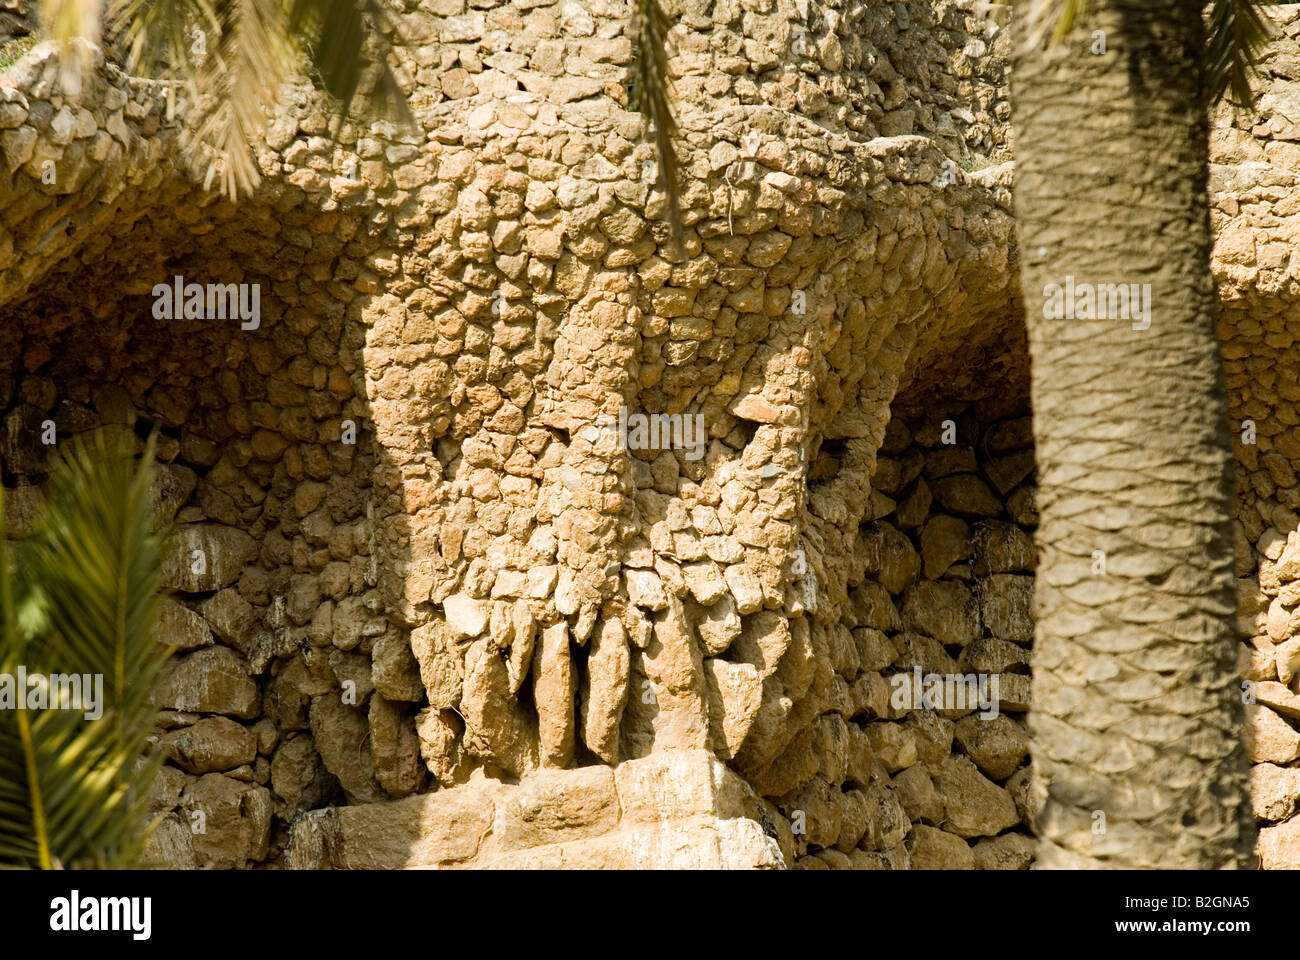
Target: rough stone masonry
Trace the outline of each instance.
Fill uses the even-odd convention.
[[[673,249],[640,120],[627,110],[629,3],[612,0],[394,0],[396,66],[419,126],[347,123],[331,138],[331,105],[304,84],[292,86],[256,154],[264,183],[238,204],[204,191],[159,88],[98,57],[94,81],[75,102],[58,87],[56,53],[40,44],[0,75],[1,447],[8,537],[24,537],[42,500],[51,421],[60,440],[97,427],[162,435],[156,499],[179,529],[168,555],[165,640],[180,647],[161,680],[155,862],[177,867],[724,866],[823,869],[1024,868],[1031,863],[1026,729],[1034,547],[1034,460],[1009,190],[1013,173],[1003,30],[967,0],[673,0],[673,69],[683,135],[685,244]],[[1245,734],[1264,867],[1300,867],[1300,355],[1294,342],[1300,274],[1300,7],[1282,6],[1255,113],[1218,116],[1214,137],[1215,264],[1233,415],[1253,432],[1237,450],[1243,676],[1259,691]],[[259,320],[155,314],[153,289],[174,279],[258,289]],[[915,673],[997,677],[996,714],[893,698]],[[701,426],[701,455],[670,432],[626,444],[600,424],[638,416]],[[22,3],[0,29],[25,32]]]

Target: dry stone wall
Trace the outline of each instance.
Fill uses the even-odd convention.
[[[161,432],[158,500],[179,525],[168,559],[165,638],[180,648],[160,681],[157,861],[183,867],[630,865],[1022,868],[1029,862],[1024,741],[1034,512],[1024,350],[1015,277],[1003,33],[967,3],[701,2],[673,4],[687,230],[681,249],[669,244],[650,150],[628,105],[626,2],[410,0],[395,7],[395,63],[418,125],[346,122],[330,137],[330,105],[304,85],[292,85],[257,154],[263,185],[236,204],[202,190],[202,173],[181,162],[161,91],[103,64],[80,101],[60,90],[55,54],[41,46],[0,77],[0,331],[11,372],[0,384],[8,536],[29,530],[48,463],[47,422],[61,440],[96,427]],[[1229,375],[1242,416],[1259,420],[1259,455],[1287,429],[1283,405],[1255,396],[1256,370],[1276,365],[1295,280],[1271,239],[1291,221],[1291,61],[1279,55],[1258,125],[1223,128],[1215,167]],[[998,715],[892,707],[889,694],[916,669],[998,679]],[[1252,486],[1242,488],[1244,555],[1259,544],[1258,604],[1274,596],[1263,565],[1300,522],[1260,512],[1290,495],[1242,452]],[[156,284],[256,286],[257,316],[158,315]],[[1295,792],[1284,748],[1259,772],[1261,817],[1290,831]],[[1286,832],[1269,846],[1273,865],[1296,855]]]
[[[1261,825],[1258,853],[1265,869],[1300,869],[1300,684],[1297,679],[1300,620],[1295,612],[1300,596],[1294,583],[1300,576],[1300,497],[1295,474],[1300,467],[1299,360],[1296,332],[1300,325],[1300,138],[1300,6],[1275,10],[1281,40],[1260,66],[1268,83],[1253,113],[1237,116],[1224,111],[1216,132],[1211,172],[1214,192],[1215,260],[1221,300],[1219,327],[1236,442],[1237,480],[1236,562],[1242,642],[1239,663],[1248,700],[1245,745],[1253,766],[1251,788],[1254,812]]]
[[[1023,720],[1028,704],[1028,663],[1032,643],[1033,455],[1024,382],[1006,381],[1001,396],[965,404],[911,406],[902,398],[882,445],[873,481],[872,503],[855,542],[847,601],[827,633],[834,675],[830,708],[803,737],[796,738],[765,776],[749,779],[756,789],[771,795],[786,818],[808,829],[794,838],[799,867],[819,869],[1024,869],[1034,849],[1028,830],[1028,739]],[[822,460],[811,467],[810,485],[828,465]]]
[[[12,40],[26,41],[33,33],[36,27],[35,7],[27,0],[5,0],[0,5],[0,48]]]

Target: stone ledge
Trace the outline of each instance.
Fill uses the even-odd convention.
[[[395,801],[310,811],[293,825],[288,862],[295,869],[516,868],[782,868],[789,863],[793,848],[790,827],[772,805],[760,799],[741,779],[705,750],[669,751],[616,766],[540,771],[514,786],[480,778],[462,786]]]

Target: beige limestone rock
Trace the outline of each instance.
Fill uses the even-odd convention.
[[[902,627],[901,618],[888,590],[880,584],[872,581],[866,581],[854,591],[852,597],[855,615],[860,626],[868,627],[881,631],[896,631]]]
[[[417,702],[424,698],[425,690],[421,680],[420,667],[411,650],[409,641],[395,630],[388,630],[376,639],[373,646],[371,669],[373,687],[386,699],[398,701]]]
[[[1002,512],[1002,504],[984,482],[975,475],[957,475],[940,479],[934,482],[934,494],[937,501],[947,510],[960,516],[977,517],[992,517]]]
[[[1032,615],[1033,577],[1004,574],[997,574],[982,580],[980,588],[980,618],[995,638],[1020,643],[1030,643],[1033,638],[1034,625]]]
[[[944,804],[946,828],[958,836],[968,838],[995,835],[1017,824],[1020,819],[1010,795],[1004,790],[984,777],[970,760],[964,757],[955,756],[947,759],[933,769],[935,787]]]
[[[924,824],[914,824],[904,841],[912,869],[925,870],[969,870],[975,868],[975,855],[964,840],[952,834]]]
[[[261,698],[258,685],[248,677],[246,660],[227,647],[214,646],[173,657],[160,671],[153,695],[154,702],[165,708],[186,711],[223,714],[242,719],[255,719],[259,712]]]
[[[248,656],[253,647],[259,627],[254,610],[235,589],[225,589],[219,591],[199,604],[198,611],[204,618],[214,634],[222,641]]]
[[[199,866],[193,847],[193,833],[188,823],[178,815],[174,814],[164,818],[150,834],[140,862],[143,867],[151,869],[194,870]]]
[[[452,709],[458,707],[462,699],[463,669],[462,654],[453,646],[449,631],[443,622],[436,620],[412,630],[410,637],[411,650],[419,665],[421,679],[431,706],[440,709]]]
[[[941,515],[931,518],[925,525],[921,535],[921,549],[926,579],[938,580],[953,564],[969,557],[971,552],[970,529],[964,521],[956,517]]]
[[[1275,681],[1263,681],[1255,684],[1255,695],[1257,702],[1272,709],[1282,716],[1294,719],[1300,718],[1300,694],[1294,693],[1284,685]]]
[[[942,762],[952,751],[955,728],[954,722],[931,711],[921,710],[910,712],[903,721],[903,726],[912,732],[917,746],[918,759],[923,763],[934,764]]]
[[[1274,650],[1277,679],[1284,684],[1290,684],[1292,680],[1300,671],[1300,636],[1278,644]]]
[[[315,748],[313,737],[308,734],[299,734],[288,739],[275,751],[270,770],[270,780],[272,791],[292,809],[309,809],[318,805],[327,797],[332,780]]]
[[[339,798],[308,737],[308,704],[351,680],[374,761],[396,715],[429,697],[416,734],[441,791],[483,790],[471,770],[509,778],[510,731],[570,716],[576,687],[583,741],[603,761],[711,744],[765,791],[847,798],[888,782],[888,769],[856,722],[900,721],[918,755],[894,780],[908,783],[954,750],[949,719],[889,708],[886,672],[900,656],[942,662],[934,645],[894,638],[908,635],[967,636],[947,622],[948,584],[986,597],[977,622],[994,636],[965,641],[959,669],[1002,674],[1002,709],[1026,708],[1034,460],[1011,309],[1015,267],[1001,34],[972,43],[962,29],[857,32],[842,51],[833,29],[815,44],[821,70],[784,78],[764,11],[682,20],[679,74],[688,190],[686,251],[668,252],[639,130],[617,101],[627,39],[608,11],[434,1],[404,14],[394,62],[422,126],[415,136],[381,121],[331,142],[326,104],[304,84],[285,100],[257,155],[265,186],[238,202],[215,201],[177,160],[180,129],[158,87],[97,67],[81,106],[61,102],[45,59],[15,64],[0,91],[0,126],[9,168],[0,245],[0,299],[12,310],[3,461],[16,483],[10,522],[27,532],[46,456],[22,432],[52,416],[62,437],[108,422],[129,432],[162,422],[156,499],[188,532],[219,547],[200,576],[172,554],[168,572],[208,622],[182,616],[190,649],[237,649],[246,675],[207,706],[267,693],[251,710],[279,730],[259,755],[303,806]],[[1272,68],[1255,129],[1217,129],[1213,169],[1220,317],[1233,418],[1254,417],[1260,443],[1239,445],[1238,574],[1250,589],[1247,636],[1286,640],[1296,627],[1296,442],[1288,332],[1276,296],[1293,274],[1284,178],[1295,165],[1290,78]],[[487,856],[493,864],[762,864],[775,841],[760,819],[700,814]],[[263,284],[262,328],[168,320],[122,350],[116,320],[152,287],[139,265],[166,261],[175,271]],[[647,412],[701,412],[708,431],[703,458],[675,450],[596,451],[581,429],[621,405]],[[569,618],[571,679],[534,706],[536,636],[515,613],[548,625]],[[801,865],[907,867],[902,835],[878,851],[841,850],[857,828],[858,800],[840,800],[835,848],[799,858]],[[334,814],[307,816],[285,862],[328,865],[338,838]],[[1284,692],[1266,687],[1269,714],[1251,749],[1282,758],[1294,733]],[[972,529],[947,562],[926,539],[942,511]],[[1282,656],[1252,645],[1250,680],[1295,684]],[[935,191],[944,154],[994,162]],[[1018,858],[1007,833],[975,844],[976,864]],[[607,622],[626,631],[627,666],[597,651]],[[790,121],[774,136],[740,107],[764,101]],[[194,696],[159,726],[166,736],[202,719]],[[924,77],[937,64],[957,70],[946,93]],[[879,61],[890,77],[860,84],[857,64]],[[58,159],[59,182],[38,184],[44,159]],[[747,681],[728,705],[721,673]],[[1021,816],[1022,766],[1007,786]],[[621,583],[619,562],[648,582]]]
[[[495,858],[477,865],[487,869],[696,869],[701,870],[754,869],[778,869],[784,866],[779,849],[755,821],[744,819],[715,821],[709,818],[696,819],[655,826],[644,825],[581,841],[548,845]]]
[[[244,783],[216,773],[209,773],[197,779],[187,787],[182,797],[181,811],[190,824],[192,849],[199,869],[221,869],[242,868],[266,856],[271,821],[272,805],[269,791],[260,786]]]
[[[506,849],[531,847],[598,836],[614,828],[621,814],[613,769],[604,767],[589,767],[568,771],[540,770],[514,790],[500,791],[491,841]]]
[[[591,639],[586,671],[582,675],[580,714],[579,718],[582,740],[586,747],[607,763],[614,764],[618,759],[620,725],[630,692],[630,654],[625,630],[619,620],[603,620],[596,628]]]
[[[574,697],[578,686],[572,660],[568,624],[562,622],[543,629],[540,643],[536,649],[533,668],[534,685],[533,690],[538,716],[539,755],[542,765],[564,768],[573,760],[575,737]]]
[[[257,544],[247,533],[231,527],[217,524],[187,524],[180,527],[162,551],[162,585],[167,588],[193,593],[217,590],[237,581],[245,566],[256,556]]]
[[[443,602],[446,627],[452,638],[475,638],[482,634],[487,627],[490,610],[490,602],[461,594],[455,594],[445,598]]]
[[[1286,822],[1271,826],[1265,826],[1260,829],[1257,847],[1261,868],[1265,870],[1293,870],[1300,869],[1300,817],[1293,816]]]
[[[257,753],[256,738],[251,730],[225,717],[211,717],[203,719],[192,725],[169,733],[161,739],[160,746],[169,757],[190,773],[197,774],[230,770],[243,764],[252,763]]]
[[[352,802],[367,803],[382,799],[385,794],[374,778],[374,764],[368,726],[364,715],[351,706],[345,705],[338,694],[330,693],[312,698],[310,709],[310,726],[315,747],[328,771],[335,776]]]
[[[1247,755],[1252,763],[1263,763],[1286,764],[1300,757],[1300,733],[1275,712],[1262,705],[1247,705],[1246,710],[1246,723],[1243,739]]]
[[[422,710],[417,716],[416,729],[420,744],[420,753],[428,769],[443,786],[464,782],[469,776],[472,769],[471,759],[462,752],[463,725],[455,713],[449,710],[441,711],[430,707]]]
[[[918,764],[899,772],[893,779],[891,785],[909,820],[914,823],[921,822],[936,826],[942,822],[944,814],[943,802],[935,790],[932,779],[924,766]]]
[[[908,629],[919,631],[946,645],[963,645],[978,637],[980,628],[979,613],[976,599],[967,587],[960,583],[923,580],[909,587],[904,594],[903,619]]]
[[[463,744],[466,751],[517,776],[534,768],[538,762],[538,737],[537,720],[526,715],[509,689],[509,677],[505,664],[488,640],[480,640],[472,645],[466,657],[464,687],[460,702],[460,710],[465,722]]]
[[[163,597],[160,602],[160,611],[158,629],[159,642],[174,646],[179,650],[190,650],[210,645],[214,642],[212,631],[203,617],[171,598]],[[5,510],[7,515],[10,508],[9,498],[6,494]]]
[[[868,802],[867,828],[860,843],[863,849],[875,851],[887,851],[902,842],[909,829],[909,821],[905,811],[894,792],[881,784],[873,784],[864,791]]]
[[[1026,647],[995,638],[981,637],[973,641],[963,649],[958,665],[960,669],[977,673],[994,674],[1003,673],[1014,668],[1024,668],[1029,666],[1030,652]]]
[[[917,761],[917,752],[915,736],[911,730],[901,724],[893,723],[873,723],[867,725],[865,729],[873,757],[883,764],[890,773],[909,767]]]
[[[1293,814],[1300,803],[1300,768],[1282,767],[1269,763],[1260,763],[1251,768],[1250,793],[1253,810],[1257,819],[1263,821],[1284,821]]]
[[[407,715],[405,703],[391,701],[377,693],[370,698],[368,720],[375,778],[389,796],[396,798],[404,797],[417,790],[421,784],[423,768],[414,720]]]
[[[1018,768],[1029,752],[1029,736],[1020,725],[1007,716],[999,714],[988,717],[972,715],[963,718],[956,723],[955,736],[964,751],[989,778],[999,781],[1007,779]]]
[[[414,866],[444,865],[473,859],[491,828],[495,814],[495,790],[485,785],[472,789],[439,791],[389,802],[356,805],[329,810],[336,824],[331,853],[334,866],[343,869],[395,869]]]
[[[976,525],[973,537],[973,548],[975,559],[974,573],[978,576],[1000,573],[1032,572],[1036,564],[1036,551],[1031,536],[1019,527],[999,521],[989,520]]]
[[[921,559],[906,535],[886,523],[880,523],[873,537],[874,550],[879,558],[875,567],[879,581],[892,595],[900,594],[907,585],[911,583],[920,571]]]
[[[1022,870],[1029,869],[1034,857],[1036,843],[1032,837],[1019,833],[1008,833],[997,837],[981,839],[972,848],[974,859],[974,870]]]
[[[741,633],[742,623],[733,597],[729,592],[703,611],[697,627],[706,655],[716,656],[726,652],[735,638]]]

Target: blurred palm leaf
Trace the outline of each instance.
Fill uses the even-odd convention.
[[[1249,107],[1253,101],[1251,84],[1262,49],[1273,34],[1271,24],[1259,14],[1258,7],[1266,4],[1258,0],[1212,0],[1208,13],[1206,61],[1207,86],[1211,101],[1218,102],[1231,90],[1230,102],[1239,107]],[[1088,0],[1029,0],[1018,8],[1018,15],[1025,16],[1026,26],[1022,33],[1026,43],[1034,46],[1061,41],[1071,29],[1087,15]]]
[[[282,83],[307,66],[328,92],[342,100],[346,114],[359,102],[367,112],[410,123],[410,114],[397,81],[385,61],[389,48],[386,31],[371,28],[389,26],[384,9],[377,0],[45,0],[44,18],[51,36],[61,41],[79,37],[99,43],[101,3],[107,3],[106,19],[109,32],[121,41],[132,74],[170,79],[196,108],[189,144],[198,156],[207,155],[207,186],[218,180],[222,191],[232,197],[252,190],[261,179],[250,148],[265,127],[278,98]],[[76,58],[69,58],[69,69],[76,69]]]
[[[137,464],[122,438],[115,441],[102,433],[77,446],[57,464],[50,481],[50,495],[39,531],[20,546],[17,573],[8,543],[0,541],[0,624],[0,672],[13,675],[21,664],[32,674],[85,674],[103,676],[102,717],[87,721],[83,709],[0,710],[0,865],[24,867],[120,867],[135,864],[147,843],[149,790],[162,754],[142,760],[157,713],[149,689],[171,651],[156,641],[160,555],[166,530],[155,530],[151,495],[152,441]]]

